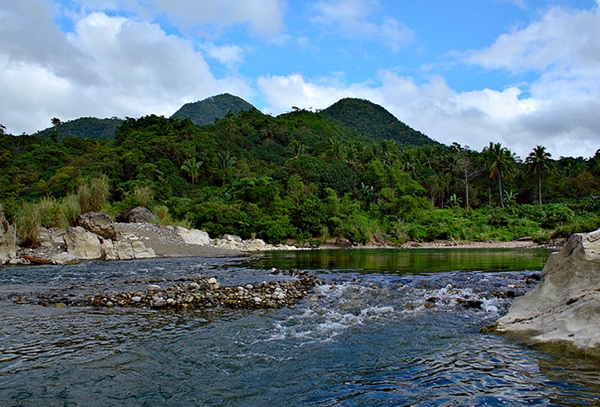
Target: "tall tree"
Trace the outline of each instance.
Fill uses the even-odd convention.
[[[490,179],[498,180],[499,195],[501,207],[504,207],[502,183],[503,177],[505,178],[511,175],[516,164],[515,156],[508,148],[503,147],[501,143],[494,143],[490,142],[488,147],[485,147],[483,151],[487,159]]]
[[[527,157],[525,162],[530,172],[538,176],[538,199],[539,205],[542,205],[542,176],[544,172],[550,170],[552,166],[551,154],[547,152],[545,147],[538,145],[532,151]]]
[[[222,186],[225,186],[225,182],[229,175],[229,170],[237,163],[237,159],[231,155],[229,151],[222,152],[224,153],[218,152],[217,155],[219,167],[222,172]]]
[[[203,165],[202,161],[198,161],[195,157],[193,157],[184,161],[181,167],[181,169],[187,173],[190,176],[192,185],[196,184],[195,183],[195,179],[199,176],[200,167]]]

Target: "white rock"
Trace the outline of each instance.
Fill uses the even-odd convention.
[[[527,338],[530,343],[558,342],[569,343],[579,348],[600,348],[600,230],[586,234],[573,234],[560,252],[551,254],[542,271],[542,279],[538,285],[522,297],[515,299],[507,315],[497,321],[496,331],[520,334]]]
[[[72,254],[65,252],[52,256],[50,260],[51,260],[52,264],[61,265],[69,265],[76,264],[80,263],[80,260]]]
[[[212,245],[212,240],[209,235],[205,232],[200,230],[194,229],[189,230],[185,228],[179,226],[175,228],[175,233],[181,237],[186,244],[190,244],[203,246]]]

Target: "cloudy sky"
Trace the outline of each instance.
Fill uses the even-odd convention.
[[[291,106],[316,109],[325,108],[345,97],[365,98],[383,106],[402,121],[446,145],[456,141],[479,151],[491,141],[500,142],[523,158],[539,143],[554,156],[592,156],[600,146],[600,0],[99,0],[0,0],[0,121],[11,134],[31,133],[50,126],[51,117],[69,120],[84,116],[105,117],[137,117],[153,113],[170,117],[182,104],[226,92],[238,95],[273,116],[291,110]]]

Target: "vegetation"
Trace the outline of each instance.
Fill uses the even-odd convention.
[[[524,162],[500,143],[491,143],[480,152],[454,143],[450,148],[420,137],[418,144],[395,130],[403,128],[399,121],[370,102],[353,99],[322,113],[297,109],[277,117],[262,114],[256,109],[228,112],[213,124],[198,127],[190,118],[166,118],[153,115],[124,121],[116,130],[113,138],[68,138],[5,134],[5,128],[0,125],[0,198],[8,220],[17,224],[19,236],[25,244],[35,245],[38,226],[69,226],[79,213],[92,210],[116,215],[141,204],[153,210],[161,224],[177,224],[203,229],[215,236],[230,232],[246,238],[259,237],[273,244],[291,239],[307,244],[318,244],[327,239],[357,243],[381,242],[397,244],[412,240],[510,240],[528,236],[540,242],[600,227],[600,150],[592,157],[552,159],[542,146],[535,146]],[[55,122],[54,134],[70,123]],[[364,114],[372,111],[376,120]]]
[[[183,119],[190,118],[196,124],[200,126],[210,125],[214,124],[216,120],[225,117],[229,112],[236,113],[243,111],[256,110],[253,106],[239,97],[228,94],[223,94],[215,96],[199,101],[185,104],[176,112],[170,117]]]

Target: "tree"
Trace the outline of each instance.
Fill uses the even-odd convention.
[[[539,205],[542,205],[542,178],[543,172],[551,169],[552,165],[551,154],[547,152],[545,147],[538,145],[532,151],[526,159],[526,164],[530,172],[534,174],[538,175],[538,199]]]
[[[225,182],[229,175],[229,170],[237,163],[237,159],[231,155],[229,151],[226,151],[222,153],[218,152],[217,154],[218,160],[218,165],[222,172],[222,186],[225,186]]]
[[[498,188],[501,207],[504,207],[504,202],[502,184],[502,179],[511,175],[516,163],[515,155],[507,148],[503,147],[501,143],[494,143],[490,142],[488,147],[483,148],[487,159],[490,179],[498,180]]]
[[[196,157],[192,157],[184,161],[181,167],[181,169],[187,173],[190,176],[191,180],[191,184],[194,185],[195,183],[195,179],[198,177],[200,168],[203,164],[202,161],[197,161]]]

